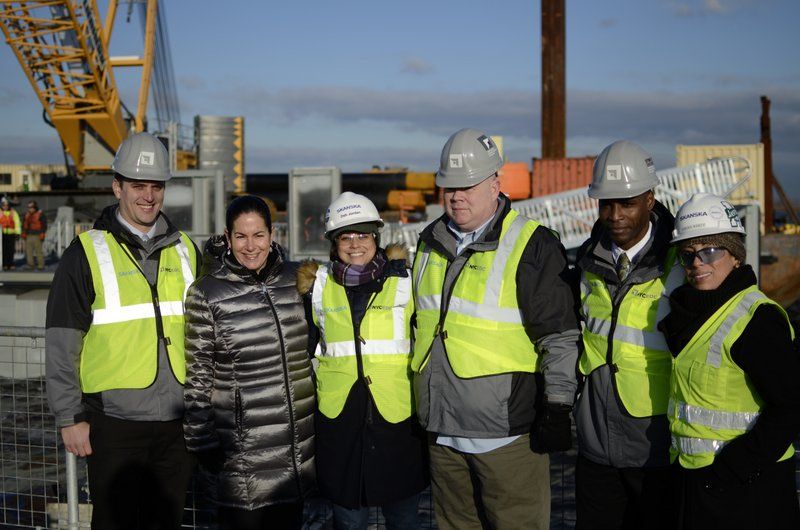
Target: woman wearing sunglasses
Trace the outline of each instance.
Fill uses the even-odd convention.
[[[719,196],[697,193],[678,210],[672,242],[677,247],[678,259],[686,272],[687,283],[670,295],[671,313],[659,324],[674,357],[668,414],[672,436],[672,455],[679,481],[680,528],[800,528],[800,512],[795,487],[795,468],[793,442],[800,430],[800,359],[793,343],[795,334],[784,310],[759,290],[753,269],[745,263],[744,229],[734,207]]]
[[[381,506],[387,528],[408,530],[420,528],[418,516],[418,495],[427,484],[426,442],[416,419],[409,367],[411,350],[410,321],[414,308],[406,248],[390,245],[384,251],[379,244],[379,229],[383,223],[373,203],[363,196],[346,191],[330,205],[326,214],[326,236],[331,242],[331,262],[321,266],[312,262],[303,264],[298,274],[298,288],[310,307],[313,322],[310,348],[314,348],[319,365],[315,376],[319,413],[316,417],[316,465],[319,488],[323,496],[333,502],[334,529],[367,529],[369,506]]]

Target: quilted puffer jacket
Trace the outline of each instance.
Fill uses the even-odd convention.
[[[315,478],[313,441],[315,398],[311,367],[307,352],[308,329],[301,300],[295,285],[296,264],[285,261],[283,248],[273,242],[266,268],[258,276],[241,266],[227,254],[228,246],[223,236],[215,236],[206,243],[202,274],[189,289],[185,303],[187,367],[184,428],[187,448],[197,453],[211,483],[211,499],[220,505],[251,510],[267,505],[299,501],[314,489]]]

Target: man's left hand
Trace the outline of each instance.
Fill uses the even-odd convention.
[[[537,413],[533,431],[533,447],[536,452],[549,453],[569,450],[572,445],[571,421],[570,414],[572,407],[566,404],[547,403]]]

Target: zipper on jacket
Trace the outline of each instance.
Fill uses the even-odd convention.
[[[236,385],[234,393],[234,415],[237,431],[239,441],[241,444],[241,439],[243,432],[243,424],[244,420],[243,413],[242,401],[240,388]]]
[[[268,303],[274,318],[281,350],[282,364],[290,423],[291,432],[290,441],[290,445],[292,453],[292,463],[295,476],[297,483],[298,492],[302,497],[303,493],[302,483],[296,456],[294,408],[288,370],[288,362],[286,358],[286,349],[281,326],[277,312],[266,287],[266,283],[261,283],[261,290]]]

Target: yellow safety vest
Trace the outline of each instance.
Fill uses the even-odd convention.
[[[0,214],[5,218],[0,223],[2,227],[2,234],[12,234],[21,235],[21,227],[19,215],[16,210],[10,209],[12,210],[4,211],[0,210]]]
[[[434,338],[441,335],[449,362],[455,374],[463,379],[512,372],[535,372],[538,368],[538,350],[526,332],[518,304],[516,276],[521,257],[528,242],[540,224],[511,210],[504,219],[497,250],[472,253],[455,282],[446,312],[442,312],[442,292],[445,276],[449,263],[445,256],[421,242],[416,253],[413,270],[417,311],[416,316],[416,330],[412,371],[419,373],[427,363]]]
[[[410,320],[414,310],[410,277],[391,276],[386,279],[380,292],[373,294],[359,327],[360,337],[355,336],[350,305],[344,287],[330,278],[329,266],[321,266],[317,270],[312,293],[312,313],[314,322],[320,331],[320,339],[315,354],[319,361],[317,372],[317,399],[320,412],[329,418],[337,418],[343,409],[351,388],[358,378],[358,366],[356,340],[360,341],[360,353],[364,378],[376,407],[383,418],[390,423],[397,423],[410,417],[414,410],[413,391],[409,367],[411,351]]]
[[[688,469],[700,468],[712,464],[715,456],[727,443],[750,430],[760,414],[764,402],[754,389],[750,379],[731,357],[731,348],[751,320],[757,308],[764,304],[773,304],[785,316],[793,340],[794,333],[785,310],[753,286],[739,293],[721,307],[708,319],[673,361],[668,418],[672,435],[671,455],[673,462],[677,457],[681,466]],[[794,456],[794,449],[791,444],[778,462]]]
[[[157,313],[161,318],[161,325],[171,368],[177,380],[183,385],[185,378],[184,339],[184,295],[194,279],[197,260],[194,244],[183,232],[178,243],[162,249],[160,255],[155,298],[147,280],[129,249],[121,245],[109,231],[91,230],[80,234],[79,238],[89,263],[95,295],[92,305],[92,323],[83,341],[80,363],[80,379],[83,392],[90,393],[114,389],[127,389],[145,388],[155,380],[158,363],[158,348],[159,332],[156,320]]]
[[[603,278],[595,274],[584,272],[581,279],[581,309],[584,325],[582,333],[584,349],[579,362],[580,371],[585,375],[608,363],[612,365],[617,391],[624,407],[633,417],[645,417],[667,413],[670,374],[672,358],[663,335],[655,326],[669,313],[669,294],[684,282],[684,273],[681,267],[676,265],[676,251],[671,248],[667,255],[666,266],[662,276],[641,284],[632,285],[624,295],[622,300],[616,308]]]

